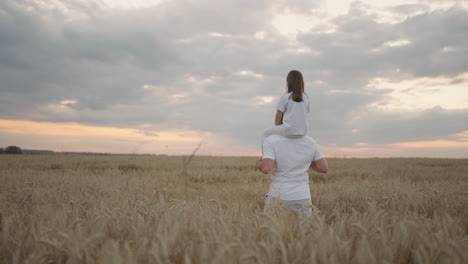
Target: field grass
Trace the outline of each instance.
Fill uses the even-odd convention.
[[[254,168],[255,158],[195,157],[185,170],[188,157],[146,156],[118,156],[0,155],[0,263],[285,263],[468,263],[468,160],[432,159],[329,159],[330,172],[326,175],[310,172],[312,197],[315,208],[313,216],[304,218],[295,213],[287,214],[278,208],[275,213],[265,213],[263,199],[269,185],[269,178]]]

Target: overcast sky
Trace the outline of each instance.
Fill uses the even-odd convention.
[[[274,123],[275,105],[285,90],[286,74],[293,69],[301,70],[311,102],[310,132],[327,156],[382,156],[468,157],[468,8],[462,1],[434,0],[378,1],[234,0],[230,1],[208,0],[130,0],[1,0],[0,5],[0,146],[18,145],[22,148],[127,153],[188,154],[202,141],[201,154],[218,155],[254,155],[259,153],[262,130]]]

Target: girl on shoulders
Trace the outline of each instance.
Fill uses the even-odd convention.
[[[275,126],[266,129],[263,134],[262,141],[262,145],[265,138],[269,136],[277,134],[289,138],[300,138],[307,134],[308,126],[307,117],[310,111],[310,105],[308,97],[304,90],[304,81],[301,72],[293,70],[288,73],[286,82],[287,84],[287,91],[280,99],[276,107],[277,109],[275,120]]]

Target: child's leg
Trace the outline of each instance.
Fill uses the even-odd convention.
[[[261,143],[262,155],[263,158],[263,144],[265,139],[270,136],[275,134],[280,135],[284,135],[285,133],[285,129],[284,125],[277,125],[279,126],[275,126],[265,129],[262,135]]]
[[[266,138],[272,135],[276,135],[287,136],[286,133],[286,127],[283,125],[277,125],[279,126],[275,126],[265,129],[262,135],[262,139],[261,143],[263,147],[263,143]]]

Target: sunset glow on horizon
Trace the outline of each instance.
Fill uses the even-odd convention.
[[[219,142],[215,144],[210,143],[210,135],[202,135],[194,131],[157,131],[134,128],[122,128],[85,125],[74,123],[62,123],[40,122],[21,120],[0,120],[0,133],[3,139],[11,139],[12,145],[22,141],[33,142],[27,149],[48,150],[59,152],[69,151],[129,154],[164,154],[175,155],[188,154],[196,148],[197,144],[203,143],[200,154],[205,155],[238,156],[259,156],[261,152],[252,147],[250,151],[234,151],[227,146],[223,146]],[[468,130],[458,136],[458,140],[444,140],[422,141],[402,142],[387,144],[372,144],[361,142],[352,147],[342,147],[325,145],[321,146],[326,152],[328,157],[390,157],[397,153],[401,156],[405,156],[405,151],[421,149],[448,149],[453,148],[468,149]],[[206,149],[207,145],[212,150]],[[381,154],[375,156],[377,152]]]
[[[154,131],[143,128],[124,128],[108,127],[84,125],[76,123],[63,123],[39,122],[20,120],[0,120],[0,134],[4,140],[11,138],[11,144],[23,145],[20,141],[31,141],[29,145],[24,146],[24,148],[39,149],[59,151],[103,152],[106,153],[130,153],[173,154],[181,154],[193,150],[202,139],[201,135],[197,132],[191,131],[176,130],[172,131]]]

